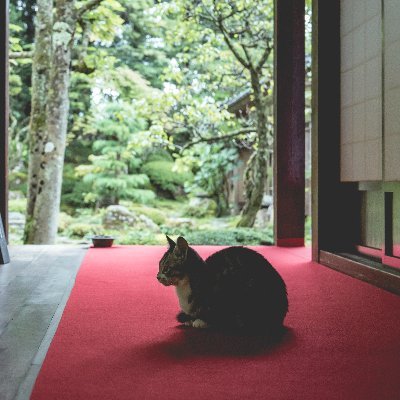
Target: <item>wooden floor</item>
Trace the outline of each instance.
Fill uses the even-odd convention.
[[[77,272],[86,250],[85,246],[76,246],[58,245],[56,246],[13,246],[9,248],[11,263],[6,265],[0,265],[0,400],[24,400],[29,398],[34,383],[59,322],[64,308],[74,283]]]

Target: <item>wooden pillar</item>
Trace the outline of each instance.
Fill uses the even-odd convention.
[[[305,5],[304,0],[275,0],[275,152],[274,156],[275,162],[275,241],[278,246],[304,246],[305,193],[305,76],[305,27],[304,23]]]
[[[358,240],[360,221],[360,196],[355,183],[341,183],[340,178],[340,0],[313,0],[313,30],[312,109],[313,113],[312,126],[312,249],[313,260],[320,261],[320,251],[341,252],[350,250]]]
[[[8,179],[8,126],[9,121],[8,84],[8,28],[9,22],[8,18],[9,0],[2,0],[0,6],[0,213],[3,221],[6,237],[8,234]]]

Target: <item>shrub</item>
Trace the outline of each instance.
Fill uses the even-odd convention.
[[[59,217],[58,228],[58,232],[61,233],[67,230],[69,226],[73,224],[73,217],[64,212],[60,212]]]
[[[191,199],[185,211],[185,215],[198,218],[202,218],[204,217],[217,215],[216,214],[218,206],[215,200],[207,198],[198,198],[196,197]]]
[[[152,149],[152,151],[147,155],[146,160],[147,164],[148,162],[159,161],[166,161],[173,162],[173,158],[169,152],[163,149]]]
[[[152,245],[155,244],[159,244],[160,241],[158,237],[154,233],[147,231],[135,231],[133,230],[117,238],[117,242],[118,244],[129,245],[139,245],[148,244]]]
[[[97,230],[101,227],[83,223],[74,223],[76,224],[71,224],[66,230],[67,235],[70,237],[75,237],[82,238],[88,235],[90,235],[95,234]]]
[[[148,217],[158,225],[160,225],[164,224],[166,220],[166,216],[165,213],[154,208],[146,207],[134,206],[130,206],[129,209],[135,212],[135,213],[144,215]]]
[[[191,245],[255,245],[264,244],[273,245],[273,234],[271,229],[261,231],[250,228],[234,228],[236,229],[216,230],[208,230],[188,232],[185,237]]]
[[[26,172],[22,171],[10,171],[9,174],[9,189],[13,191],[20,191],[24,193],[28,192],[27,191],[27,183],[28,177]]]
[[[178,194],[183,193],[183,188],[185,183],[191,181],[193,177],[192,173],[188,172],[181,172],[173,171],[174,162],[169,161],[152,161],[147,163],[142,167],[142,171],[149,177],[152,184],[156,187],[159,192],[163,192],[170,197],[175,198]]]
[[[76,177],[75,172],[73,165],[69,164],[65,164],[63,172],[63,182],[62,189],[61,206],[63,210],[67,210],[85,206],[84,195],[90,191],[91,187],[88,183],[84,182],[84,180],[80,178]]]
[[[17,212],[25,214],[26,208],[27,200],[24,198],[17,198],[19,199],[15,199],[9,200],[9,211]]]

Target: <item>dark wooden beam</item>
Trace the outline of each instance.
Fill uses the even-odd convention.
[[[305,192],[305,68],[305,32],[304,19],[305,7],[304,0],[275,0],[275,156],[275,241],[278,246],[304,246]]]
[[[360,197],[356,183],[341,183],[340,178],[340,0],[313,0],[313,25],[312,110],[313,114],[312,127],[312,213],[313,261],[319,261],[321,250],[333,252],[350,250],[359,243],[360,225]]]
[[[3,222],[6,237],[8,237],[8,134],[9,114],[8,91],[8,28],[9,22],[8,18],[9,0],[3,0],[0,5],[0,212]]]

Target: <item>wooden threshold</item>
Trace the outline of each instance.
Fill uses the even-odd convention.
[[[371,284],[378,287],[398,295],[400,295],[400,275],[399,271],[386,266],[378,262],[367,259],[356,255],[348,254],[337,254],[321,250],[319,253],[319,263],[330,268]]]

